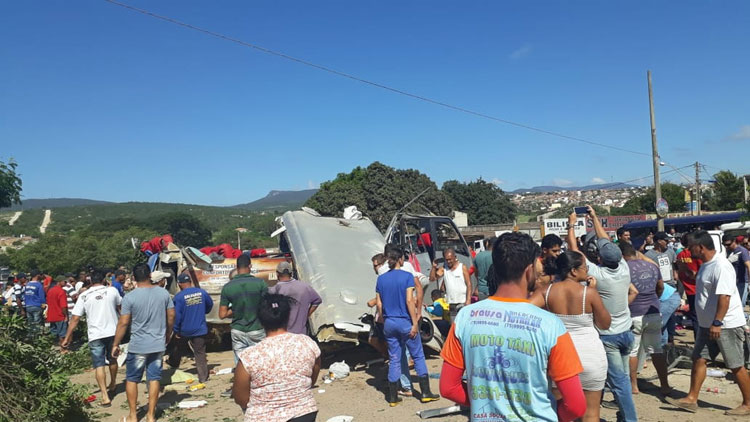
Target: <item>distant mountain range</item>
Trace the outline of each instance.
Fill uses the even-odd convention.
[[[282,191],[272,190],[265,197],[252,202],[232,206],[227,208],[239,208],[254,211],[282,211],[296,209],[302,206],[304,202],[317,192],[317,188],[299,191]],[[46,199],[25,199],[22,204],[13,206],[8,208],[1,208],[0,212],[41,209],[48,209],[63,208],[81,206],[104,205],[114,205],[119,203],[79,198],[48,198]]]
[[[543,193],[565,191],[577,191],[600,190],[616,190],[639,187],[635,185],[616,183],[607,183],[605,184],[599,184],[576,187],[545,186],[537,186],[530,188],[523,188],[517,189],[509,193],[515,194],[532,193]]]
[[[45,199],[24,199],[21,205],[18,204],[8,208],[0,208],[0,211],[16,211],[36,209],[42,209],[61,208],[77,206],[102,205],[109,204],[113,204],[113,202],[94,200],[79,198],[49,198]]]
[[[235,208],[240,208],[259,211],[263,210],[286,209],[295,209],[301,206],[312,196],[318,191],[318,188],[298,191],[279,191],[273,190],[265,197],[252,202],[232,206]]]

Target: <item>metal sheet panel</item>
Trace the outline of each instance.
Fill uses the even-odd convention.
[[[311,332],[318,337],[320,341],[327,341],[318,335],[322,327],[335,325],[346,328],[349,323],[359,327],[357,331],[365,329],[367,325],[360,322],[361,315],[371,312],[366,302],[375,296],[376,275],[372,269],[371,256],[384,250],[384,237],[369,219],[353,220],[346,220],[339,218],[314,216],[304,211],[290,211],[283,214],[282,218],[288,241],[300,280],[307,282],[320,294],[323,302],[310,319]]]

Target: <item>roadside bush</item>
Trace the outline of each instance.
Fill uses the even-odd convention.
[[[35,422],[48,421],[89,421],[92,417],[86,409],[85,399],[87,395],[84,386],[73,385],[69,380],[69,376],[90,365],[87,348],[66,354],[60,354],[55,348],[52,339],[44,334],[33,340],[28,340],[25,320],[19,316],[9,314],[3,310],[0,314],[0,397],[4,398],[0,410],[0,422],[21,421]]]

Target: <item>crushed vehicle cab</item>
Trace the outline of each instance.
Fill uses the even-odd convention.
[[[273,234],[278,236],[281,251],[290,255],[299,280],[309,283],[320,295],[323,302],[312,315],[309,321],[310,334],[320,342],[358,342],[370,332],[370,325],[361,318],[372,311],[366,303],[374,297],[376,276],[372,268],[371,257],[384,249],[384,239],[376,227],[368,218],[350,219],[321,216],[312,209],[306,208],[299,211],[288,211],[277,220],[282,227]]]
[[[304,207],[302,211],[287,211],[278,220],[281,228],[273,234],[280,237],[280,249],[291,256],[299,280],[309,283],[322,296],[323,302],[309,320],[310,334],[322,343],[333,342],[365,342],[374,319],[373,310],[366,303],[375,296],[376,275],[373,270],[371,257],[384,250],[386,240],[371,220],[360,215],[350,219],[320,216],[316,211]],[[423,308],[420,323],[420,333],[423,345],[437,352],[441,350],[444,338]],[[469,252],[464,242],[463,250],[458,243],[453,245],[458,250]],[[423,281],[422,286],[430,284]],[[436,217],[425,217],[429,220]]]
[[[428,277],[433,261],[443,262],[443,252],[449,248],[455,249],[457,260],[470,269],[472,265],[472,258],[470,250],[464,238],[453,221],[450,217],[401,213],[393,218],[386,232],[385,238],[387,243],[393,243],[400,246],[413,256],[410,262],[416,261],[415,269]],[[476,286],[476,281],[472,275],[472,284]],[[425,291],[425,297],[429,298],[430,292]]]

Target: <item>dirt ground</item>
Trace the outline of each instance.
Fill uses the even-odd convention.
[[[389,408],[383,394],[387,369],[382,363],[366,367],[363,362],[378,357],[366,345],[355,349],[324,357],[322,375],[329,373],[325,370],[332,362],[345,360],[353,369],[349,377],[326,384],[321,381],[314,388],[319,410],[317,421],[324,422],[337,415],[353,416],[355,421],[414,421],[421,420],[415,413],[420,410],[445,407],[453,404],[444,399],[428,404],[420,404],[416,398],[406,398],[402,404],[394,408]],[[695,414],[677,410],[661,401],[658,392],[658,380],[648,380],[656,376],[653,366],[649,364],[639,375],[639,385],[641,393],[634,397],[640,421],[700,421],[711,420],[715,422],[745,419],[724,416],[723,412],[738,405],[741,401],[740,391],[733,382],[724,378],[707,377],[702,389],[717,387],[727,392],[717,394],[702,391],[699,403],[701,409]],[[231,398],[223,398],[219,394],[230,387],[231,375],[212,375],[204,389],[188,393],[186,384],[176,384],[166,389],[179,388],[179,391],[166,391],[160,396],[158,417],[160,421],[173,422],[206,421],[230,422],[243,420],[240,409]],[[101,416],[101,421],[117,421],[127,414],[127,406],[124,388],[124,368],[120,368],[116,395],[110,408],[94,407],[95,412]],[[690,369],[675,368],[670,372],[669,379],[675,390],[672,396],[679,398],[686,394],[689,384]],[[233,366],[233,355],[231,351],[209,353],[209,368],[215,370]],[[99,394],[92,371],[73,376],[73,382],[90,386],[92,394]],[[186,410],[174,408],[181,400],[204,400],[208,402],[206,407]],[[443,422],[468,421],[466,413],[433,418],[429,420]],[[430,373],[439,373],[442,362],[439,356],[431,355],[427,362]],[[692,333],[688,330],[678,331],[677,343],[692,346]],[[615,421],[615,410],[602,408],[602,420]],[[192,360],[184,358],[180,369],[195,374]],[[139,384],[139,405],[146,405],[145,384]],[[439,379],[430,379],[433,392],[438,392]],[[145,410],[140,410],[139,417],[145,417]],[[605,399],[611,399],[611,394],[605,394]]]

